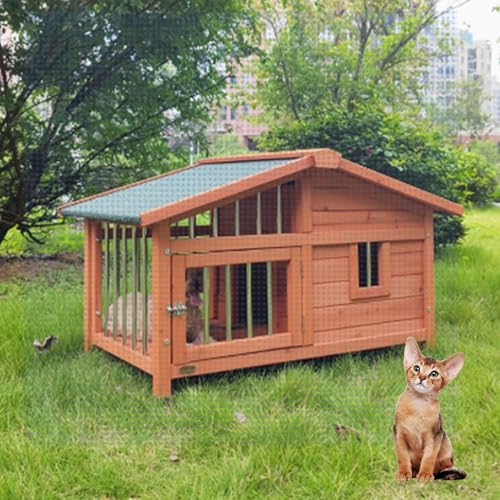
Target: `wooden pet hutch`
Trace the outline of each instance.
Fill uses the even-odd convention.
[[[462,215],[461,206],[346,160],[334,150],[318,149],[200,160],[193,165],[62,206],[61,215],[85,218],[85,350],[96,346],[152,375],[154,395],[169,396],[172,379],[190,376],[402,344],[408,336],[427,341],[434,338],[433,210]]]

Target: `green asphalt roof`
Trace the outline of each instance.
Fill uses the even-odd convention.
[[[293,161],[293,157],[282,159],[231,162],[223,163],[206,163],[161,177],[156,178],[87,200],[83,200],[74,204],[61,209],[61,215],[66,216],[81,217],[122,223],[137,224],[141,223],[140,214],[144,212],[164,206],[189,197],[208,192],[214,189]]]

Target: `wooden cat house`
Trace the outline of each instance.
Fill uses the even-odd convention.
[[[172,379],[401,344],[410,336],[422,341],[434,338],[433,210],[462,215],[461,206],[342,158],[340,154],[327,148],[200,160],[187,167],[61,206],[61,215],[85,218],[85,316],[84,349],[96,346],[152,375],[154,395],[169,396]]]

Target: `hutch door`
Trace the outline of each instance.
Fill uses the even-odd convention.
[[[217,360],[218,369],[223,368],[224,358],[250,353],[254,353],[302,345],[301,248],[293,247],[238,251],[227,251],[173,255],[172,260],[172,304],[168,307],[172,323],[172,352],[174,366],[204,360]]]

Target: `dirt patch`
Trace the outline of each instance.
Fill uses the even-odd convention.
[[[83,260],[81,256],[77,254],[67,253],[54,255],[44,255],[24,256],[8,257],[0,256],[0,282],[4,282],[19,279],[31,279],[43,274],[47,274],[52,271],[66,269],[70,267],[82,269],[83,265]]]

